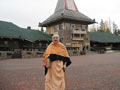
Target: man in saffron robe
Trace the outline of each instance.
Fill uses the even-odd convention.
[[[44,51],[43,60],[43,64],[45,68],[45,90],[65,90],[65,81],[64,72],[65,68],[71,64],[70,58],[67,51],[66,47],[60,42],[59,41],[59,36],[58,34],[54,34],[52,38],[52,42],[50,44],[47,48],[45,52]]]

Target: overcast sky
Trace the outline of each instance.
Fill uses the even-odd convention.
[[[26,28],[28,26],[30,26],[35,29],[38,29],[38,23],[43,21],[51,15],[54,11],[56,7],[57,3],[58,0],[0,0],[0,20],[5,21],[12,22],[17,25],[21,27]],[[120,0],[74,0],[77,6],[79,11],[84,14],[91,18],[92,19],[96,19],[97,22],[100,22],[101,19],[105,20],[109,20],[109,18],[117,24],[120,29]]]

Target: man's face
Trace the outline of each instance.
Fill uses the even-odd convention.
[[[59,36],[55,35],[57,36],[53,36],[52,39],[53,43],[56,44],[59,42]]]

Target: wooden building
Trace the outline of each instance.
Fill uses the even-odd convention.
[[[114,34],[107,32],[90,32],[90,40],[91,50],[94,51],[98,51],[98,52],[102,50],[106,51],[113,50],[120,50],[120,36],[118,36]]]
[[[47,33],[53,35],[54,33],[58,33],[60,36],[61,43],[62,41],[66,46],[68,50],[70,55],[79,55],[81,52],[89,50],[90,46],[90,43],[88,29],[88,25],[91,24],[95,23],[96,22],[80,12],[79,11],[77,8],[76,4],[75,4],[74,0],[58,0],[57,6],[54,13],[43,22],[39,25],[42,27],[46,27]]]
[[[29,27],[25,29],[26,28],[23,28],[19,27],[14,24],[10,22],[0,21],[0,59],[13,58],[27,58],[36,57],[40,57],[44,54],[43,53],[48,45],[51,41],[51,36],[42,32],[38,30],[34,30]]]

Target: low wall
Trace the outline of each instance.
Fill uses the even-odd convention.
[[[22,50],[17,50],[19,51],[16,50],[14,51],[0,51],[0,60],[4,59],[17,58],[39,58],[43,56],[44,51],[40,51],[36,50],[32,51]],[[83,55],[83,53],[82,53],[79,51],[80,52],[76,51],[68,50],[69,55],[72,56],[79,55]]]
[[[12,56],[14,52],[12,51],[0,51],[0,60],[4,59],[8,59],[12,58]]]
[[[17,58],[38,58],[43,56],[43,52],[41,51],[26,51],[22,50],[24,51],[17,51],[19,52],[15,51],[0,51],[0,60],[6,59]]]
[[[22,58],[35,58],[42,57],[43,56],[43,52],[41,51],[22,51]]]

